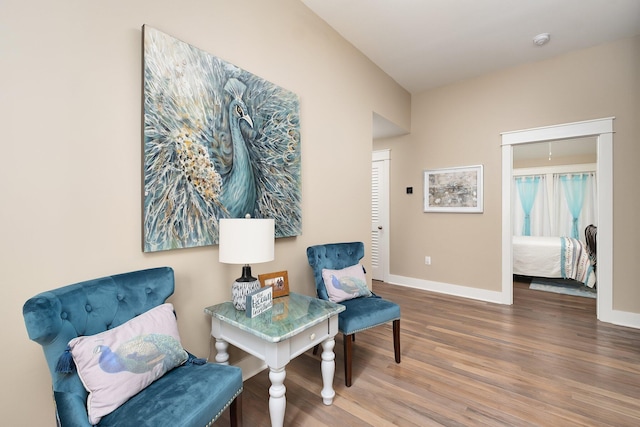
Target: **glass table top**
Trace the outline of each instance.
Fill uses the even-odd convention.
[[[236,310],[232,302],[226,302],[205,308],[205,313],[255,335],[269,342],[277,342],[285,340],[345,310],[345,306],[328,301],[291,292],[288,296],[274,298],[272,308],[252,318],[247,317],[245,311]]]

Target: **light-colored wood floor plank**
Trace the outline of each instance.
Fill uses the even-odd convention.
[[[341,336],[336,337],[336,372],[334,382],[336,397],[332,406],[324,406],[319,395],[322,385],[320,374],[320,356],[307,352],[287,365],[285,425],[310,427],[339,426],[449,426],[640,426],[640,330],[601,323],[596,320],[596,300],[530,290],[525,283],[514,283],[514,306],[505,306],[375,282],[374,292],[401,305],[402,314],[401,327],[402,364],[394,363],[391,325],[386,325],[359,333],[354,344],[353,387],[345,388]],[[265,371],[246,381],[243,402],[244,426],[268,426],[268,375]],[[216,425],[228,425],[228,414],[224,414]]]

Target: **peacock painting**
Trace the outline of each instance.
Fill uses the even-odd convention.
[[[144,52],[144,251],[149,252],[216,244],[218,240],[218,219],[247,216],[275,218],[276,238],[301,234],[300,138],[298,97],[293,93],[214,56],[148,26],[143,26]]]

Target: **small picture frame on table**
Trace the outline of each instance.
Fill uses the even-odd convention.
[[[259,275],[258,278],[262,287],[271,286],[273,287],[273,298],[276,298],[288,295],[289,294],[288,271],[280,271],[278,272],[270,273]]]

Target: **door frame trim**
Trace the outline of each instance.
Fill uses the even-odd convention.
[[[598,119],[501,133],[502,137],[502,289],[501,296],[503,304],[513,304],[512,224],[511,207],[513,156],[513,145],[592,136],[597,138],[598,231],[598,279],[597,318],[602,321],[616,323],[613,308],[613,160],[613,121],[615,117]]]

